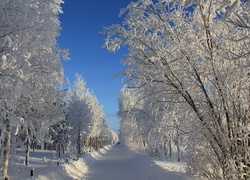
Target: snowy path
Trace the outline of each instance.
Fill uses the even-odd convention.
[[[158,166],[154,163],[153,159],[144,154],[136,153],[121,145],[118,145],[113,147],[105,153],[101,155],[102,156],[91,165],[90,164],[88,172],[85,176],[84,180],[147,180],[151,179],[158,180],[180,180],[189,179],[185,175],[180,173],[167,171]]]

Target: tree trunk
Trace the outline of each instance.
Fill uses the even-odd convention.
[[[2,176],[7,177],[8,166],[9,158],[10,146],[11,132],[10,121],[8,115],[6,115],[6,143],[4,153],[4,160],[3,165]]]
[[[92,148],[93,147],[92,138],[90,136],[89,141],[89,148]]]
[[[36,147],[37,149],[37,144],[35,140],[35,137],[33,137],[32,144],[33,152],[35,152]]]
[[[172,159],[172,146],[171,137],[169,140],[169,155],[171,161]]]
[[[178,118],[176,122],[176,126],[177,140],[177,161],[180,162],[180,134],[179,125],[178,121],[179,123]]]
[[[81,137],[80,130],[79,128],[78,137],[77,143],[78,151],[79,156],[81,153]]]
[[[25,165],[28,166],[29,164],[29,159],[30,145],[30,139],[28,136],[27,140],[26,153]]]
[[[166,136],[163,137],[163,142],[164,154],[164,158],[167,158],[167,154],[166,141]]]
[[[60,153],[58,155],[60,159],[61,157],[61,143],[59,143],[58,152]]]
[[[65,145],[63,143],[62,148],[62,153],[65,154]]]
[[[3,154],[4,142],[3,144],[4,140],[4,132],[1,128],[0,130],[0,150],[1,148],[0,153],[0,160],[3,156]]]
[[[180,162],[180,136],[178,130],[177,131],[177,161]]]
[[[97,151],[98,147],[98,137],[96,137],[95,140],[95,148]]]

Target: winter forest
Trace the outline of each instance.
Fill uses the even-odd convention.
[[[146,152],[153,157],[168,161],[187,162],[187,172],[207,179],[222,180],[250,179],[250,19],[250,5],[248,0],[137,0],[132,2],[121,10],[119,15],[123,20],[123,24],[114,24],[103,28],[104,42],[103,47],[112,52],[116,52],[121,48],[127,48],[128,52],[121,62],[124,66],[124,71],[120,73],[124,85],[119,94],[119,110],[116,115],[120,118],[120,141],[127,146]],[[38,149],[57,150],[59,158],[65,152],[69,153],[70,158],[77,158],[82,154],[93,151],[117,141],[118,137],[107,125],[104,116],[103,108],[94,94],[87,86],[82,75],[76,74],[75,82],[66,89],[62,88],[66,82],[62,65],[62,60],[69,60],[68,51],[60,48],[57,42],[61,28],[58,16],[62,11],[61,5],[64,0],[22,0],[18,1],[0,0],[0,164],[2,176],[8,177],[8,169],[18,147],[25,151],[25,165],[29,166],[29,153]]]
[[[104,29],[106,37],[104,46],[110,51],[117,51],[122,46],[128,48],[128,53],[122,62],[126,68],[121,74],[126,84],[119,94],[119,110],[118,115],[121,119],[121,126],[120,130],[122,141],[129,145],[136,146],[140,149],[144,149],[153,156],[178,161],[187,161],[187,169],[189,173],[197,174],[210,179],[250,179],[250,38],[249,34],[250,30],[250,5],[248,0],[160,0],[156,1],[150,0],[139,0],[136,2],[132,2],[125,8],[121,10],[120,16],[125,16],[123,24],[112,25]]]
[[[114,132],[110,130],[105,121],[103,109],[94,94],[86,87],[86,83],[80,75],[76,75],[76,79],[73,85],[66,90],[62,88],[65,81],[62,67],[61,60],[68,60],[67,51],[59,48],[56,39],[59,35],[60,25],[58,14],[62,12],[60,5],[63,1],[59,0],[44,0],[40,1],[28,0],[16,1],[0,0],[0,91],[1,95],[0,102],[0,152],[2,176],[7,177],[9,163],[15,154],[15,149],[20,148],[25,150],[26,157],[25,164],[29,166],[29,155],[30,149],[51,149],[59,151],[59,158],[61,153],[68,152],[72,158],[76,158],[79,154],[92,151],[108,144],[112,144],[116,137]]]

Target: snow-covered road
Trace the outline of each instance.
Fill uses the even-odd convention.
[[[25,153],[22,149],[16,152],[15,163],[12,163],[9,169],[9,178],[12,180],[70,180],[74,179],[83,180],[193,180],[196,178],[189,177],[184,173],[185,169],[185,163],[168,162],[158,161],[145,154],[134,151],[122,145],[117,145],[113,146],[106,146],[103,148],[88,154],[84,154],[77,160],[69,162],[64,162],[58,167],[58,159],[56,158],[57,152],[42,150],[38,150],[30,153],[30,166],[24,166]],[[35,172],[34,178],[30,176],[30,172],[33,167]],[[44,157],[49,160],[44,161]]]
[[[145,154],[137,153],[121,145],[113,146],[113,147],[104,153],[101,154],[99,158],[90,165],[88,172],[85,176],[84,180],[154,180],[180,180],[189,179],[184,173],[172,172],[162,168],[156,164],[154,160]]]

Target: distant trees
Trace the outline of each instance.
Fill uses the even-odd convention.
[[[125,144],[131,145],[141,149],[147,149],[150,155],[165,159],[181,161],[181,154],[183,154],[183,148],[185,144],[184,140],[185,136],[184,135],[186,131],[183,120],[184,120],[182,110],[184,110],[174,104],[166,104],[166,102],[159,102],[158,106],[154,100],[154,96],[146,98],[144,97],[146,93],[146,89],[136,89],[125,87],[120,91],[119,102],[119,106],[118,117],[120,117],[121,121],[120,133],[122,140]]]
[[[128,47],[129,51],[126,57],[122,62],[127,68],[121,73],[127,80],[127,87],[138,90],[126,90],[124,95],[123,89],[120,99],[121,103],[118,115],[122,118],[121,131],[122,135],[128,135],[132,138],[141,136],[144,140],[154,134],[160,138],[165,131],[164,139],[171,143],[173,139],[177,147],[180,142],[180,136],[184,133],[187,140],[188,165],[190,172],[212,179],[248,179],[250,170],[250,150],[250,126],[249,65],[249,1],[236,1],[232,4],[228,1],[172,1],[160,0],[156,2],[149,0],[139,0],[136,2],[132,2],[125,8],[121,10],[121,15],[126,13],[126,18],[122,25],[114,25],[104,28],[104,32],[107,36],[104,46],[111,51],[116,51],[122,46]],[[152,146],[155,141],[150,140],[147,145]],[[126,133],[131,127],[135,127],[131,133]],[[129,99],[126,93],[135,94]]]
[[[103,138],[105,137],[100,137],[101,135],[102,128],[106,128],[104,119],[104,113],[101,106],[100,106],[96,97],[89,90],[86,86],[86,83],[81,76],[77,74],[76,79],[73,85],[72,89],[69,89],[68,97],[67,116],[66,122],[70,128],[70,133],[69,131],[70,139],[69,145],[71,152],[75,152],[75,155],[80,155],[83,151],[86,152],[91,150],[91,148],[98,148],[98,144],[99,138]],[[103,131],[103,135],[105,134]]]

